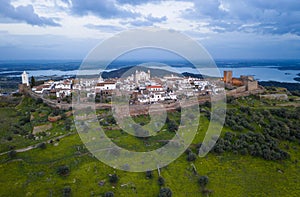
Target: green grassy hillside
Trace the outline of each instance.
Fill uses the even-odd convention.
[[[146,173],[133,173],[116,170],[100,162],[90,154],[82,143],[73,125],[68,126],[71,119],[66,117],[54,123],[51,129],[33,136],[31,132],[34,127],[50,123],[45,117],[66,113],[62,111],[54,111],[43,104],[28,98],[23,98],[22,102],[18,105],[0,108],[1,124],[1,153],[13,150],[0,156],[0,196],[110,196],[106,192],[112,191],[115,196],[158,196],[160,188],[170,188],[174,196],[202,196],[204,191],[211,196],[300,196],[300,166],[298,162],[300,155],[299,151],[300,147],[300,109],[295,107],[298,101],[275,101],[261,100],[253,96],[237,99],[229,98],[226,122],[222,134],[215,147],[206,157],[187,160],[189,154],[196,152],[203,138],[208,125],[209,110],[208,106],[201,106],[202,110],[199,130],[189,150],[168,166],[161,169],[161,175],[166,182],[161,187],[158,183],[158,172],[154,170],[152,178],[146,178]],[[134,144],[134,148],[143,150],[145,145],[155,148],[166,143],[155,139],[142,139],[127,135],[119,130],[109,118],[111,112],[100,110],[98,114],[99,118],[104,118],[105,127],[113,130],[106,131],[108,136],[112,138],[115,143],[128,148]],[[170,122],[176,125],[180,119],[180,114],[177,110],[169,115]],[[174,135],[170,130],[170,125],[165,125],[161,138],[168,139]],[[198,181],[203,174],[210,179],[206,186],[201,187]],[[18,152],[18,149],[39,144],[38,148],[23,152]],[[149,121],[149,117],[145,116],[135,117],[135,121],[140,123]],[[119,177],[117,182],[112,181],[110,175],[115,174]],[[46,142],[45,146],[41,146],[41,142]],[[16,128],[23,132],[15,132]],[[195,173],[193,166],[197,169]]]

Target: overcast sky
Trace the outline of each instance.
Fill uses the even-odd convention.
[[[160,27],[179,31],[190,36],[202,44],[215,59],[230,59],[234,58],[249,59],[300,59],[300,5],[299,0],[192,0],[171,1],[125,0],[1,0],[0,5],[0,59],[10,60],[21,59],[81,59],[102,40],[110,37],[124,30],[143,27]]]

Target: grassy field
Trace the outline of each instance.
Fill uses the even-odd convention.
[[[104,196],[105,192],[113,191],[116,196],[158,196],[160,187],[158,183],[158,172],[154,170],[152,179],[147,179],[144,173],[133,173],[116,170],[98,161],[88,152],[77,134],[72,134],[52,143],[47,143],[45,149],[38,148],[22,153],[17,153],[15,157],[9,157],[7,154],[0,156],[0,196],[63,196],[64,188],[71,188],[71,196]],[[254,157],[248,154],[244,155],[230,151],[226,151],[222,154],[210,153],[204,158],[198,158],[193,162],[187,162],[187,154],[182,154],[179,158],[169,165],[161,169],[161,175],[165,180],[165,187],[171,188],[174,196],[202,196],[201,188],[198,183],[199,175],[208,175],[209,181],[206,188],[213,191],[209,196],[300,196],[300,167],[297,161],[300,157],[299,141],[284,140],[279,140],[279,147],[288,147],[289,159],[272,161],[266,160],[260,157]],[[12,123],[21,116],[23,112],[33,107],[37,110],[33,114],[36,120],[30,124],[44,124],[43,116],[38,115],[44,113],[48,115],[52,112],[48,108],[41,104],[36,105],[32,100],[23,100],[23,104],[13,107],[0,109],[1,122],[1,152],[5,151],[7,146],[14,144],[18,148],[24,147],[30,144],[35,144],[43,141],[28,139],[8,132]],[[251,120],[251,116],[243,114],[240,110],[241,105],[259,111],[279,108],[277,104],[282,104],[282,102],[274,103],[270,101],[262,101],[252,97],[246,98],[233,100],[228,106],[229,109],[236,109],[235,114],[245,115],[245,119]],[[145,139],[140,139],[123,133],[117,129],[105,132],[119,145],[144,150],[145,146]],[[204,113],[201,117],[199,130],[191,146],[192,151],[196,152],[196,146],[202,141],[209,122]],[[50,131],[50,135],[43,139],[49,139],[54,135],[67,133],[64,126],[64,120],[59,120]],[[249,132],[246,128],[238,132],[229,127],[224,127],[222,136],[228,131],[239,134]],[[70,172],[63,176],[56,173],[60,166],[67,166]],[[117,183],[109,183],[109,174],[117,174],[120,179]],[[161,145],[156,139],[148,139],[147,144],[154,148]],[[263,131],[254,120],[252,125],[257,133]],[[148,117],[136,117],[135,122],[149,121]],[[178,115],[171,113],[170,120],[178,121]],[[172,132],[165,131],[164,137],[168,138],[173,136]],[[5,139],[7,135],[12,135],[13,140],[9,142]],[[192,163],[196,167],[198,175],[194,173]],[[75,131],[73,126],[69,132]],[[291,107],[287,110],[296,110]],[[277,121],[281,119],[276,117]]]

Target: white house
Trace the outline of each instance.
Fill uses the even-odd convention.
[[[95,91],[98,92],[100,92],[102,90],[115,90],[116,88],[116,83],[111,81],[106,81],[108,82],[97,83],[96,88],[95,86]]]
[[[150,102],[153,103],[160,101],[163,101],[165,99],[163,95],[159,93],[154,93],[150,95]]]
[[[55,83],[55,89],[66,89],[71,90],[72,88],[72,81],[70,80],[63,80],[65,81],[60,81]]]
[[[147,90],[151,92],[160,92],[164,91],[164,88],[160,85],[149,85],[151,86],[147,86]]]
[[[69,89],[58,89],[56,92],[56,97],[58,98],[62,98],[68,96],[72,95],[71,94],[71,90]]]

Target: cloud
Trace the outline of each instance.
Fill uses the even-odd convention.
[[[117,0],[120,4],[124,4],[137,5],[145,4],[150,2],[153,3],[159,2],[162,0]]]
[[[92,29],[96,29],[104,32],[108,32],[111,33],[124,30],[124,28],[116,26],[110,25],[98,25],[92,24],[88,24],[84,26],[87,28]]]
[[[146,17],[144,18],[147,20],[152,22],[153,23],[158,23],[163,22],[167,20],[167,17],[166,16],[160,17],[153,17],[151,14]]]
[[[11,0],[3,0],[0,5],[0,18],[1,16],[4,18],[9,19],[7,20],[12,19],[15,21],[22,21],[27,23],[31,25],[44,26],[59,26],[61,25],[57,23],[51,18],[42,17],[36,14],[32,5],[22,6],[15,7],[11,5]]]
[[[129,24],[133,26],[140,27],[144,26],[144,27],[148,26],[152,26],[156,23],[160,23],[166,21],[167,19],[167,17],[166,16],[160,17],[154,17],[150,14],[151,15],[146,16],[141,19],[126,21],[122,21],[121,24]]]
[[[112,0],[70,0],[70,3],[72,12],[76,14],[81,16],[91,14],[93,14],[102,18],[124,18],[135,17],[139,16],[139,14],[122,8],[121,6],[118,6],[116,1]],[[63,1],[66,2],[66,0]]]
[[[187,10],[183,15],[186,18],[190,20],[203,20],[208,22],[210,27],[214,27],[220,31],[230,32],[233,31],[239,31],[274,34],[285,34],[290,33],[300,35],[300,25],[299,21],[300,15],[300,5],[298,0],[289,0],[283,1],[275,0],[271,1],[257,0],[214,0],[198,1],[194,0],[194,9]]]

